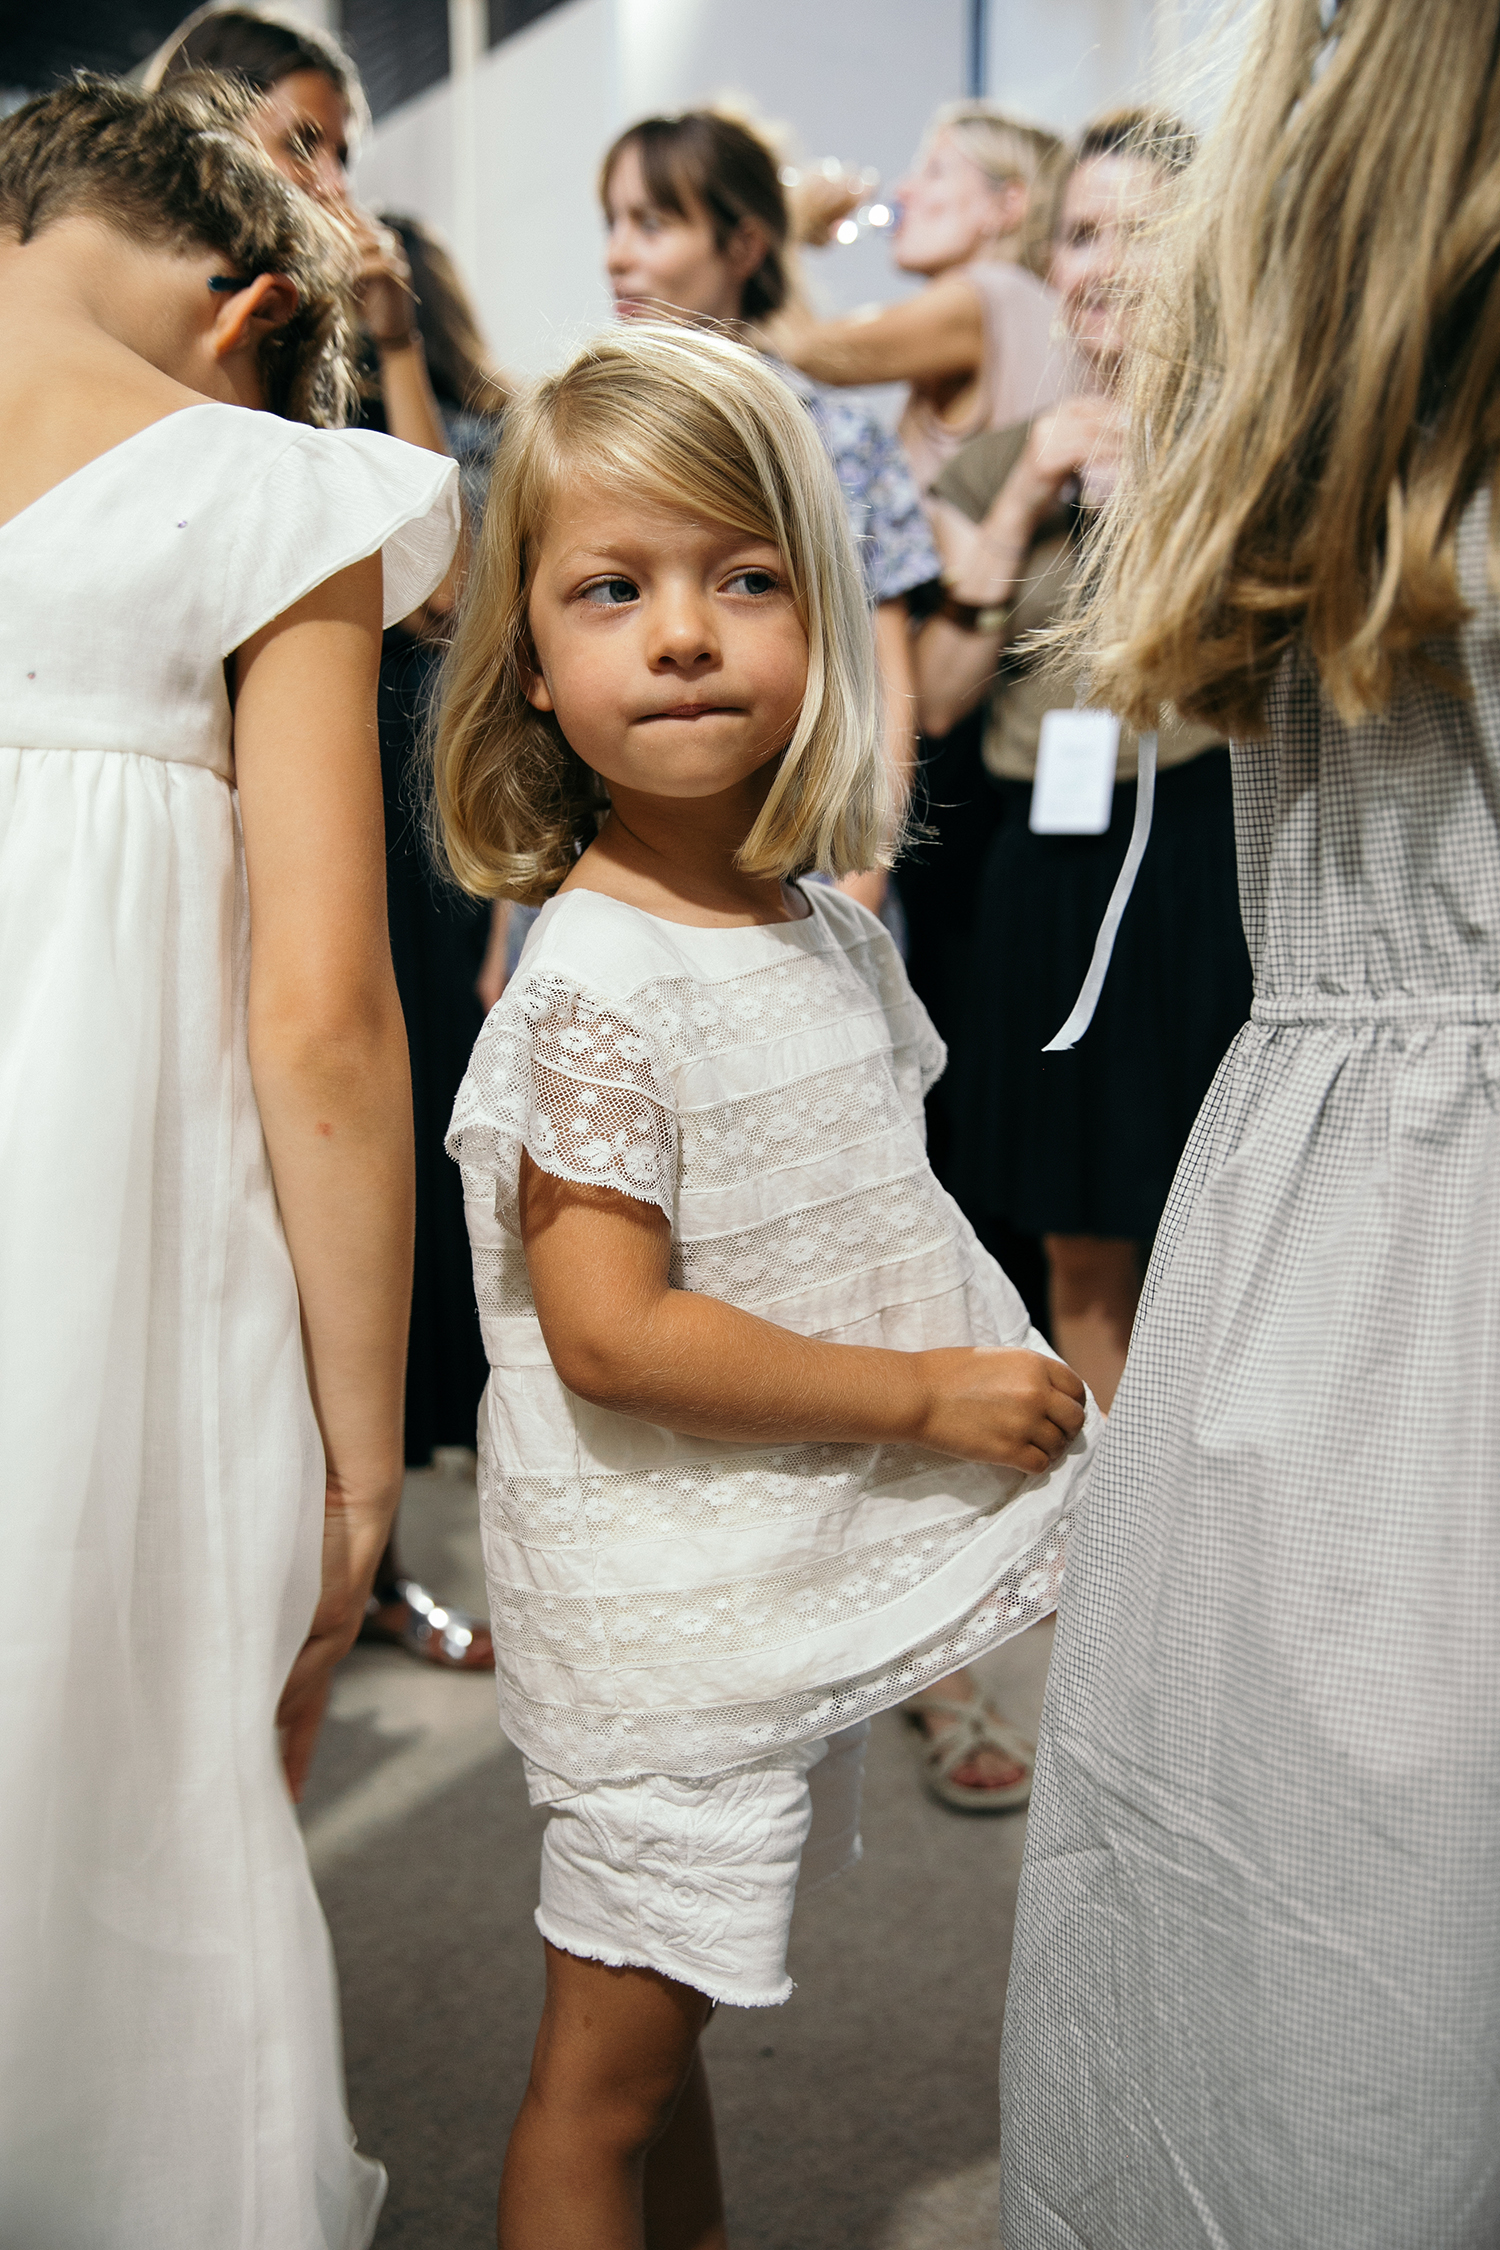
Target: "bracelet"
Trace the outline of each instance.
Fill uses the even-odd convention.
[[[946,586],[934,612],[967,632],[984,635],[1002,634],[1008,626],[1016,605],[1014,601],[992,604],[972,604],[961,601]]]
[[[419,330],[413,328],[401,337],[388,339],[377,336],[371,337],[378,354],[385,355],[400,353],[415,348],[420,342]]]

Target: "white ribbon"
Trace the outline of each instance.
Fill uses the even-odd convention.
[[[1070,1051],[1088,1028],[1096,1011],[1111,960],[1116,936],[1148,843],[1153,815],[1158,739],[1154,730],[1139,735],[1138,752],[1137,801],[1129,846],[1099,930],[1088,972],[1076,1003],[1057,1035],[1041,1050],[1045,1053]]]

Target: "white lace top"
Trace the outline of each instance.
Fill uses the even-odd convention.
[[[901,1699],[1049,1610],[1062,1572],[1067,1507],[1095,1441],[1096,1417],[1049,1473],[1030,1479],[908,1447],[848,1444],[748,1446],[684,1436],[590,1404],[566,1390],[550,1364],[531,1295],[515,1210],[521,1148],[545,1171],[659,1204],[673,1227],[672,1279],[812,1337],[906,1349],[999,1342],[1043,1348],[1014,1289],[929,1170],[921,1103],[945,1056],[881,924],[835,889],[810,887],[811,916],[795,923],[715,930],[672,924],[591,892],[568,892],[543,908],[517,974],[485,1025],[457,1102],[447,1147],[463,1169],[480,1313],[491,1370],[480,1420],[481,1511],[503,1723],[534,1763],[572,1782],[648,1772],[710,1774],[827,1733]]]

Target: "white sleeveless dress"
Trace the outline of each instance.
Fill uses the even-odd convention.
[[[317,1597],[323,1461],[305,1380],[296,1296],[249,1075],[245,1027],[249,929],[222,658],[337,569],[383,548],[387,617],[404,615],[441,579],[457,536],[453,465],[374,434],[320,431],[209,403],[168,416],[77,472],[0,529],[0,1567],[6,1587],[0,1666],[0,2243],[22,2250],[355,2250],[371,2237],[384,2175],[354,2152],[344,2112],[330,1949],[277,1756],[273,1710]]]

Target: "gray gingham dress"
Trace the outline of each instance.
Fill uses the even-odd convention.
[[[1414,686],[1387,718],[1346,731],[1302,663],[1289,663],[1272,698],[1269,741],[1235,749],[1241,889],[1257,997],[1201,1111],[1162,1225],[1123,1383],[1076,1527],[1044,1720],[1010,1984],[1003,2073],[1005,2250],[1492,2250],[1500,2240],[1500,610],[1486,580],[1487,508],[1477,501],[1461,526],[1461,580],[1474,613],[1460,640],[1472,701]]]

